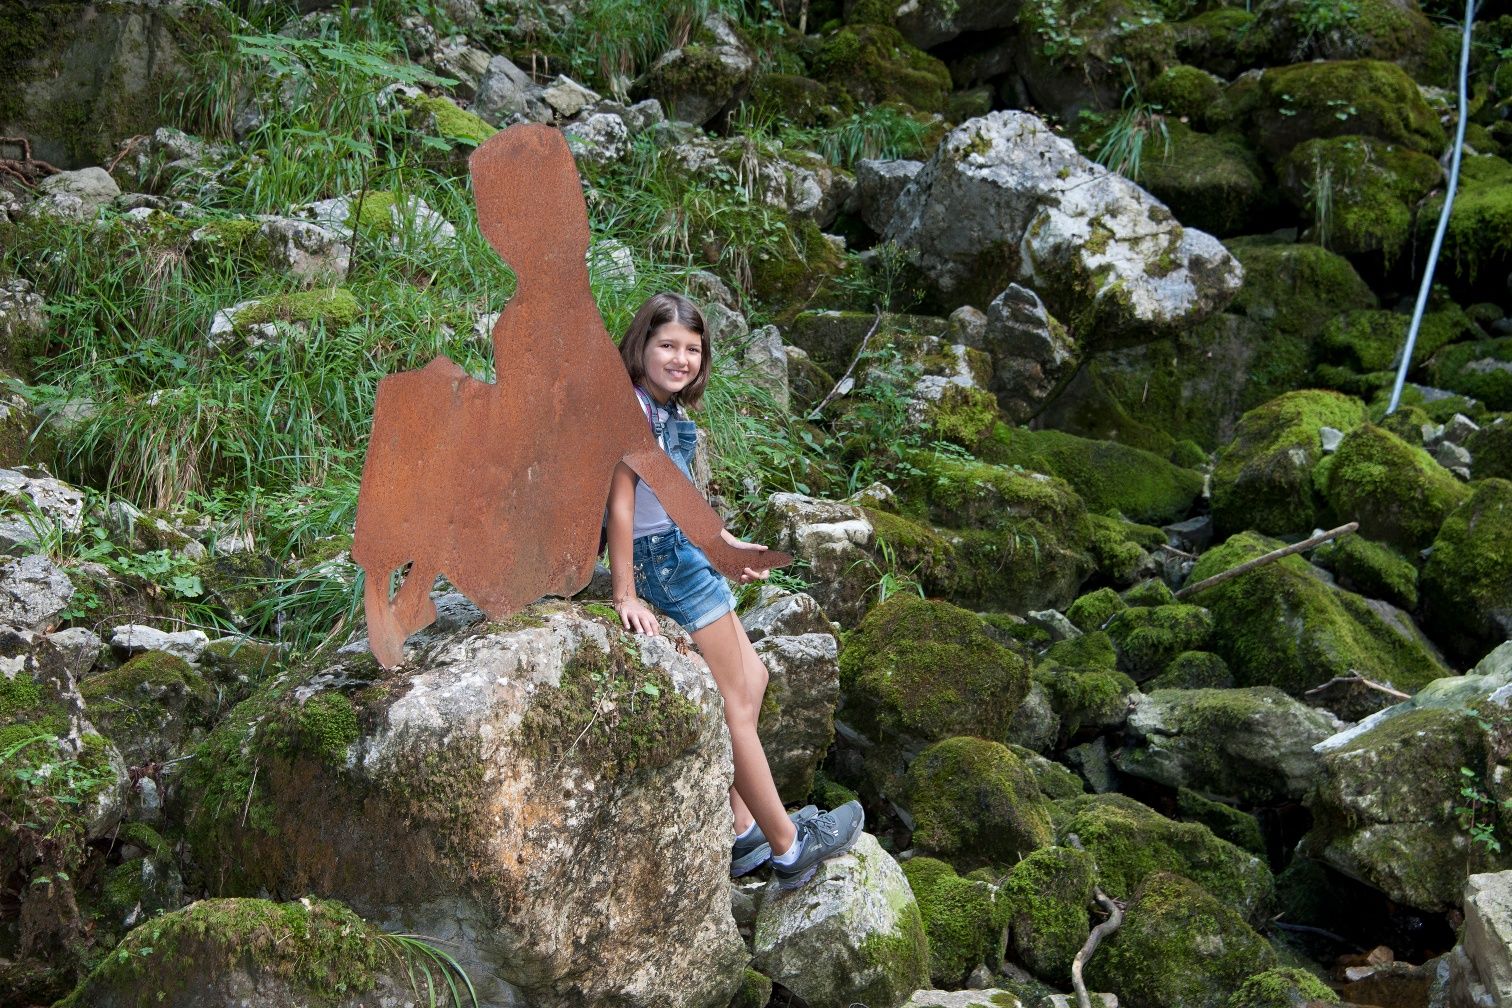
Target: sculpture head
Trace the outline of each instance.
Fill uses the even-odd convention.
[[[480,230],[524,285],[529,281],[551,283],[563,269],[584,270],[590,231],[578,172],[564,137],[553,127],[532,124],[512,127],[495,134],[476,149],[469,160]]]

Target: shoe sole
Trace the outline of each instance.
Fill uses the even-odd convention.
[[[818,867],[826,861],[844,854],[851,850],[864,830],[864,821],[858,821],[851,835],[842,846],[813,864],[800,876],[784,879],[778,870],[774,869],[772,881],[779,895],[799,888],[811,880],[817,872]]]
[[[771,855],[771,849],[769,844],[762,844],[743,857],[732,861],[730,871],[730,878],[738,878],[751,873],[763,865]]]

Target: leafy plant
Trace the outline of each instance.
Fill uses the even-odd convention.
[[[876,594],[876,604],[880,604],[896,593],[915,594],[921,599],[926,597],[923,585],[914,577],[922,563],[917,563],[906,572],[900,572],[893,547],[885,538],[878,536],[875,541],[882,560],[880,565],[873,556],[866,556],[853,562],[850,569],[864,564],[876,574],[876,579],[863,590],[863,595]]]
[[[1168,156],[1170,151],[1169,132],[1161,106],[1143,101],[1137,86],[1131,83],[1124,93],[1120,111],[1103,133],[1100,145],[1093,159],[1133,181],[1139,180],[1146,152],[1146,144],[1152,136],[1158,137],[1162,146],[1162,157]]]
[[[427,1005],[431,1008],[442,1006],[454,1006],[458,1008],[469,1001],[474,1008],[479,1008],[481,1002],[468,974],[455,957],[438,946],[435,939],[415,934],[384,934],[381,940],[390,946],[396,958],[404,964],[411,987],[418,996],[423,986]],[[439,1000],[437,995],[444,991],[445,997]],[[462,994],[464,989],[467,996],[465,1003]]]

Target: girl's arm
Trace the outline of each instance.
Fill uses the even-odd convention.
[[[608,504],[607,539],[611,576],[613,605],[626,629],[639,634],[659,635],[660,628],[656,616],[636,597],[633,564],[632,538],[634,517],[636,474],[627,466],[620,462],[613,473]]]

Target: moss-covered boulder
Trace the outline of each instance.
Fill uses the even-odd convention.
[[[1088,981],[1095,989],[1112,991],[1125,1003],[1143,1008],[1225,1008],[1232,992],[1247,978],[1277,964],[1274,950],[1231,906],[1188,879],[1172,872],[1155,872],[1145,879],[1127,907],[1123,926],[1111,936],[1087,966]]]
[[[213,689],[196,669],[180,658],[165,652],[150,651],[141,653],[118,668],[86,678],[80,686],[91,720],[113,741],[131,766],[141,766],[182,756],[210,725],[218,707]]]
[[[1007,923],[1004,906],[994,885],[981,880],[961,878],[949,864],[934,858],[917,857],[903,863],[903,870],[918,903],[928,941],[931,979],[937,986],[953,989],[960,987],[970,972],[980,964],[994,970],[1000,963]]]
[[[1226,803],[1209,799],[1188,788],[1177,788],[1177,816],[1182,821],[1199,823],[1212,831],[1214,835],[1233,844],[1250,853],[1262,858],[1268,857],[1267,847],[1258,822],[1254,816]]]
[[[1271,686],[1242,689],[1192,689],[1160,690],[1138,697],[1128,720],[1126,744],[1114,761],[1122,772],[1173,787],[1184,787],[1254,806],[1300,799],[1310,790],[1317,776],[1319,759],[1312,746],[1332,735],[1339,724],[1329,713],[1304,705]]]
[[[928,986],[930,970],[928,941],[917,901],[902,870],[869,834],[863,834],[850,853],[820,863],[816,876],[800,894],[766,899],[759,908],[753,935],[753,966],[815,1008],[847,1008],[854,1003],[897,1008],[915,991]],[[664,1001],[665,988],[653,992]]]
[[[1172,26],[1176,53],[1183,62],[1226,79],[1234,76],[1243,68],[1234,40],[1243,37],[1253,23],[1255,16],[1252,10],[1241,7],[1217,7],[1197,14]]]
[[[1177,689],[1227,688],[1233,687],[1233,678],[1227,664],[1220,655],[1206,651],[1186,651],[1175,656],[1161,673],[1143,684],[1144,690]]]
[[[750,85],[755,63],[750,45],[728,19],[715,14],[698,25],[687,43],[662,53],[633,85],[631,98],[657,98],[671,118],[702,125],[711,121],[722,111],[730,110],[743,96]]]
[[[1380,372],[1394,372],[1405,344],[1411,316],[1398,312],[1381,310],[1358,310],[1343,314],[1330,321],[1324,329],[1320,343],[1320,359],[1344,367],[1360,375],[1373,375]],[[1451,302],[1436,305],[1424,315],[1414,347],[1411,367],[1416,369],[1446,344],[1472,336],[1479,331],[1463,311]]]
[[[1255,20],[1238,45],[1247,58],[1270,65],[1313,60],[1369,59],[1398,62],[1416,69],[1431,44],[1434,28],[1414,0],[1356,0],[1351,6],[1311,5],[1305,0],[1266,0],[1255,7]]]
[[[1449,671],[1406,615],[1329,584],[1317,576],[1300,556],[1292,555],[1215,586],[1194,597],[1215,615],[1214,649],[1226,660],[1240,686],[1274,685],[1296,696],[1333,678],[1360,674],[1410,692]],[[1192,583],[1232,568],[1282,545],[1278,541],[1243,532],[1202,556],[1191,573]]]
[[[1115,590],[1109,587],[1105,587],[1078,597],[1066,611],[1067,618],[1083,633],[1088,633],[1105,628],[1109,620],[1127,606]]]
[[[1487,155],[1465,157],[1462,163],[1460,184],[1452,208],[1444,242],[1443,259],[1452,265],[1457,276],[1473,282],[1482,272],[1506,266],[1509,254],[1507,236],[1512,229],[1512,163],[1502,157]],[[1425,240],[1432,236],[1442,211],[1443,199],[1441,195],[1429,199],[1418,212],[1419,235]]]
[[[1014,865],[1002,882],[999,898],[1006,908],[1010,946],[1016,958],[1038,978],[1062,987],[1069,983],[1071,963],[1090,933],[1088,909],[1092,902],[1097,870],[1091,854],[1071,847],[1056,846],[1039,849]]]
[[[1304,236],[1344,254],[1382,253],[1388,262],[1396,258],[1412,236],[1416,206],[1441,179],[1443,173],[1435,157],[1369,136],[1343,136],[1308,140],[1294,147],[1278,168],[1283,190],[1292,203],[1313,223]]]
[[[1023,658],[992,640],[979,617],[952,604],[899,593],[871,610],[848,639],[839,660],[846,721],[873,739],[912,749],[959,734],[1005,740],[1009,721],[1028,689],[1029,670]]]
[[[1060,642],[1048,649],[1034,670],[1034,680],[1045,689],[1053,709],[1061,720],[1063,736],[1073,738],[1084,728],[1106,729],[1120,726],[1127,715],[1130,696],[1138,692],[1134,681],[1118,668],[1118,655],[1108,634],[1101,631],[1091,631],[1078,638]]]
[[[1136,180],[1170,207],[1181,222],[1223,237],[1247,232],[1257,210],[1272,199],[1261,164],[1249,146],[1235,133],[1213,135],[1196,131],[1182,122],[1171,118],[1165,124],[1167,137],[1164,143],[1147,141]],[[1211,85],[1212,79],[1203,72],[1187,67]]]
[[[1089,511],[1101,513],[1113,510],[1134,521],[1160,523],[1184,517],[1203,487],[1203,475],[1193,470],[1182,468],[1155,454],[1112,441],[1094,440],[1055,430],[1036,430],[1009,427],[1001,423],[994,425],[990,439],[978,451],[985,461],[1053,475],[1066,481],[1082,499]]]
[[[1340,521],[1359,521],[1361,535],[1412,553],[1430,544],[1446,516],[1470,494],[1468,488],[1424,451],[1382,428],[1367,423],[1347,433],[1325,466],[1324,497],[1332,515]]]
[[[1324,426],[1348,432],[1366,421],[1366,409],[1358,400],[1332,391],[1304,390],[1286,393],[1243,414],[1232,441],[1221,450],[1212,477],[1212,511],[1217,532],[1224,535],[1248,529],[1268,534],[1287,535],[1305,534],[1315,528],[1322,503],[1313,481],[1313,469],[1324,455],[1319,432]]]
[[[1108,624],[1107,633],[1117,651],[1119,668],[1138,682],[1148,679],[1160,672],[1180,653],[1204,648],[1213,630],[1212,614],[1200,606],[1181,603],[1154,606],[1130,606],[1114,615]]]
[[[899,102],[925,112],[943,112],[951,87],[949,71],[943,63],[906,41],[894,27],[877,24],[851,24],[827,38],[812,62],[816,78],[841,90],[859,108],[887,102]]]
[[[1491,410],[1512,410],[1512,337],[1450,345],[1444,348],[1430,361],[1428,370],[1434,384],[1482,401]]]
[[[1340,586],[1368,597],[1383,599],[1401,608],[1411,610],[1416,608],[1418,599],[1418,572],[1411,562],[1390,547],[1357,535],[1350,535],[1335,540],[1314,552],[1314,562],[1333,572]]]
[[[746,955],[726,902],[716,906],[708,894],[724,891],[729,832],[725,728],[716,691],[706,672],[665,637],[634,638],[568,603],[545,603],[525,610],[504,624],[481,624],[438,635],[397,678],[383,675],[367,655],[279,674],[230,714],[196,751],[170,808],[181,821],[204,885],[221,894],[330,894],[373,919],[396,919],[439,940],[476,975],[509,981],[534,1004],[563,1005],[605,1000],[650,1004],[672,988],[709,1003],[727,1002],[740,986]],[[658,852],[675,846],[698,855],[670,864]],[[655,900],[623,899],[627,884],[657,893]],[[605,830],[608,820],[642,823],[637,831]],[[590,964],[573,950],[598,948]],[[503,987],[479,996],[508,1001]]]
[[[1193,880],[1248,920],[1259,920],[1272,899],[1273,879],[1265,861],[1216,836],[1201,824],[1176,822],[1120,793],[1076,797],[1055,802],[1057,838],[1077,836],[1096,863],[1100,887],[1113,898],[1128,901],[1152,872],[1176,871]]]
[[[451,984],[464,991],[467,982],[413,944],[390,937],[336,902],[307,899],[282,904],[262,899],[215,899],[201,901],[143,924],[132,931],[58,1008],[119,1008],[147,1004],[178,1008],[211,1004],[273,1003],[310,1008],[349,1008],[421,998],[428,981],[441,993]],[[444,992],[435,1003],[453,1004]]]
[[[1297,967],[1276,967],[1254,975],[1245,980],[1228,1000],[1226,1008],[1299,1008],[1340,1003],[1339,995],[1318,977],[1304,969]]]
[[[1299,64],[1266,70],[1258,80],[1258,104],[1252,122],[1252,135],[1258,147],[1276,162],[1304,140],[1352,135],[1369,136],[1413,150],[1436,156],[1444,146],[1445,132],[1415,83],[1400,66],[1382,61],[1362,59]]]
[[[1019,17],[1016,67],[1036,107],[1045,109],[1067,122],[1074,121],[1082,108],[1117,108],[1131,73],[1139,80],[1150,80],[1176,61],[1173,31],[1160,4],[1150,0],[1101,0],[1091,3],[1075,3],[1064,0],[1043,0],[1024,5]]]
[[[1464,446],[1472,453],[1472,474],[1475,479],[1498,478],[1512,481],[1512,414],[1505,414],[1484,425],[1467,439]]]
[[[1512,481],[1492,477],[1475,483],[1470,495],[1442,524],[1422,574],[1421,591],[1426,623],[1451,654],[1469,663],[1503,640],[1512,638]]]
[[[921,753],[908,768],[907,799],[915,824],[913,840],[917,847],[938,854],[962,870],[987,864],[1008,865],[1052,840],[1049,808],[1030,769],[1002,744],[972,737],[956,737],[937,744]]]

